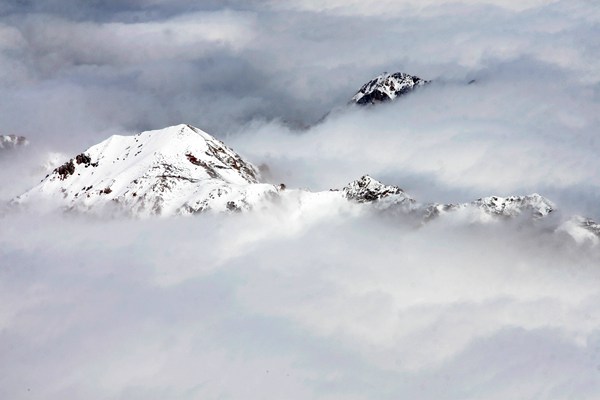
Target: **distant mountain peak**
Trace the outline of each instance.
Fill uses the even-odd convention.
[[[408,93],[418,87],[425,85],[430,82],[415,76],[400,72],[390,74],[385,72],[374,78],[362,86],[358,92],[353,97],[351,102],[362,105],[391,101],[398,97]]]

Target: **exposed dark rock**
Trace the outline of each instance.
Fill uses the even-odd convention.
[[[91,157],[85,154],[86,153],[81,153],[75,157],[75,160],[77,164],[84,164],[86,167],[90,165],[91,163]]]
[[[75,166],[72,159],[70,160],[64,164],[56,168],[53,172],[58,174],[60,180],[64,180],[65,179],[69,176],[75,173]]]
[[[235,212],[240,212],[243,210],[233,201],[228,201],[226,204],[226,206],[227,210]]]

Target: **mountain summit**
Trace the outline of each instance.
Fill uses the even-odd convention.
[[[430,82],[415,76],[399,72],[391,74],[384,73],[376,77],[362,86],[358,92],[353,97],[351,102],[362,105],[379,103],[393,100],[398,97],[407,94],[416,88],[424,85]]]

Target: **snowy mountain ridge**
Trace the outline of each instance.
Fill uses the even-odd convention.
[[[435,203],[419,203],[397,186],[384,185],[370,176],[366,175],[348,184],[342,191],[347,199],[359,203],[370,203],[374,205],[380,210],[401,208],[407,213],[419,214],[424,221],[426,221],[448,212],[457,212],[464,210],[477,211],[486,219],[490,217],[503,217],[510,218],[525,214],[535,219],[545,217],[555,210],[555,205],[549,200],[538,194],[504,197],[494,196],[484,197],[468,203],[447,204]]]
[[[385,185],[367,175],[350,183],[342,189],[345,198],[358,204],[369,205],[380,212],[390,212],[414,217],[417,222],[423,224],[446,215],[459,214],[465,214],[471,223],[485,223],[520,217],[524,217],[534,221],[547,217],[556,210],[555,204],[551,201],[536,193],[530,195],[502,197],[498,196],[489,196],[465,203],[448,204],[436,203],[419,203],[406,194],[403,190],[396,186]],[[589,242],[600,243],[600,224],[591,219],[580,216],[574,216],[555,227],[555,231],[566,233],[579,243]]]
[[[490,196],[478,199],[471,203],[473,206],[478,207],[493,215],[498,215],[510,217],[518,215],[526,211],[530,211],[534,218],[539,218],[547,216],[554,211],[555,206],[552,202],[538,194],[534,194],[525,196],[514,196],[506,197]]]
[[[546,217],[556,209],[554,204],[538,194],[505,197],[489,196],[471,202],[454,204],[419,203],[398,186],[385,185],[367,174],[341,188],[320,192],[298,189],[286,189],[285,185],[261,184],[258,169],[220,141],[203,131],[190,125],[178,125],[158,130],[142,132],[133,136],[115,135],[77,155],[56,168],[37,185],[13,200],[13,205],[44,210],[60,209],[88,213],[103,213],[106,209],[135,217],[186,215],[204,212],[233,212],[270,209],[278,204],[285,204],[291,212],[307,210],[322,215],[342,207],[361,213],[371,211],[410,216],[419,225],[446,215],[464,213],[473,223],[484,223],[498,219],[525,216],[534,220]],[[600,236],[600,226],[590,219],[571,220],[566,231],[570,234]]]

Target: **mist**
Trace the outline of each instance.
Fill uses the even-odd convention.
[[[63,1],[5,1],[0,6],[0,134],[27,135],[31,146],[0,154],[0,201],[4,204],[40,181],[52,168],[113,134],[129,134],[186,122],[208,131],[262,169],[264,181],[315,191],[339,188],[365,174],[402,188],[419,202],[459,203],[485,196],[539,193],[556,203],[556,212],[544,220],[505,219],[476,224],[459,212],[416,226],[395,215],[324,203],[308,210],[289,200],[249,213],[170,218],[127,219],[25,209],[0,208],[0,398],[171,399],[221,398],[350,399],[400,398],[433,399],[596,399],[600,390],[600,255],[597,241],[576,241],[556,226],[574,214],[600,220],[600,140],[599,8],[585,0],[471,1],[201,1],[130,0],[118,3]],[[363,108],[347,104],[361,85],[383,71],[412,73],[432,82],[392,103]]]
[[[597,247],[577,246],[567,238],[509,226],[470,228],[453,223],[433,224],[415,231],[376,217],[330,216],[312,222],[309,215],[292,218],[287,214],[254,215],[147,221],[104,221],[53,216],[34,218],[21,215],[4,217],[0,240],[2,252],[2,397],[169,398],[226,397],[262,398],[268,396],[291,398],[390,398],[402,395],[424,398],[502,398],[518,396],[549,398],[593,398],[598,391],[598,261]]]

